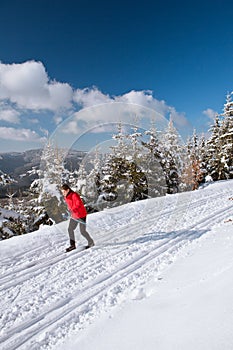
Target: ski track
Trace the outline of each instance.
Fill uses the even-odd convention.
[[[233,203],[228,201],[232,191],[230,185],[215,192],[204,189],[202,195],[199,190],[185,194],[165,197],[161,199],[162,203],[148,201],[135,219],[135,213],[124,222],[120,222],[121,208],[116,214],[116,223],[115,228],[99,235],[96,246],[87,251],[76,250],[68,254],[63,252],[66,239],[58,239],[54,254],[51,248],[44,245],[15,255],[13,259],[7,258],[0,260],[2,268],[0,294],[1,301],[0,316],[1,325],[0,336],[0,346],[2,350],[10,350],[17,349],[26,350],[53,349],[69,334],[85,327],[97,317],[99,313],[116,305],[133,296],[135,292],[152,280],[156,280],[164,267],[173,262],[178,251],[185,245],[205,234],[215,225],[221,222],[232,213]],[[28,287],[31,291],[30,300],[26,300]],[[104,219],[97,227],[104,226]]]

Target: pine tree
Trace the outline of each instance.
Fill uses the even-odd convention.
[[[40,206],[41,204],[50,217],[57,222],[62,221],[65,209],[64,203],[60,189],[63,182],[66,182],[68,176],[67,171],[64,167],[64,151],[55,147],[49,142],[48,142],[42,154],[40,168],[39,170],[35,169],[33,170],[37,172],[39,179],[34,180],[31,186],[31,190],[37,193],[38,195],[37,201]]]
[[[16,180],[15,180],[9,175],[0,170],[0,187],[1,187],[14,183],[16,183]]]
[[[227,94],[226,102],[224,106],[223,115],[223,119],[221,127],[220,138],[221,147],[220,152],[221,163],[223,164],[221,171],[221,176],[220,174],[221,179],[228,179],[233,178],[233,105],[232,96],[232,92],[229,94]]]
[[[167,191],[167,187],[164,169],[163,166],[162,152],[162,148],[158,137],[158,133],[154,125],[152,124],[151,128],[145,132],[146,137],[150,137],[148,141],[142,141],[142,145],[147,151],[145,155],[145,161],[146,167],[145,165],[144,171],[146,175],[148,183],[148,195],[153,198],[159,196],[164,195]]]
[[[221,147],[221,127],[220,120],[218,115],[216,115],[215,118],[214,123],[211,127],[209,131],[211,132],[211,137],[207,140],[206,145],[206,165],[207,175],[211,177],[214,181],[221,179],[221,177],[223,165],[221,161],[221,155],[220,157]]]
[[[207,168],[208,174],[212,177],[214,181],[219,180],[224,180],[228,179],[233,178],[233,110],[232,93],[228,93],[226,97],[226,103],[224,104],[223,113],[216,116],[214,124],[211,129],[211,135],[207,143],[207,149],[208,163]]]
[[[166,180],[167,188],[167,193],[171,194],[174,193],[178,193],[181,183],[182,174],[184,165],[184,148],[182,144],[181,139],[173,123],[172,118],[170,118],[167,129],[165,131],[162,138],[162,162]]]
[[[202,170],[202,164],[200,146],[200,142],[195,129],[192,136],[188,141],[187,146],[187,152],[188,156],[187,156],[184,170],[183,175],[183,182],[186,186],[186,190],[194,190],[198,188],[201,182],[203,182],[204,178],[204,174]]]
[[[76,190],[81,196],[86,197],[87,181],[87,171],[84,162],[82,162],[79,167],[77,171],[75,171],[75,175],[70,179],[69,177],[69,183],[70,183],[73,188],[74,186]]]
[[[100,193],[99,202],[105,200],[107,206],[114,206],[141,199],[147,197],[148,189],[146,176],[143,170],[144,162],[144,157],[143,153],[145,153],[142,147],[140,139],[142,135],[136,127],[132,128],[133,133],[123,133],[122,123],[119,123],[118,128],[118,133],[111,137],[116,141],[116,145],[111,147],[112,153],[106,154],[105,161],[102,167],[102,177],[100,181]]]
[[[128,154],[128,135],[123,131],[123,127],[121,121],[117,128],[117,134],[113,134],[111,138],[115,141],[115,145],[110,147],[111,152],[106,153],[103,159],[102,169],[99,184],[99,195],[98,202],[99,208],[110,207],[119,205],[123,204],[127,201],[128,195],[127,181],[124,180],[127,178],[126,172],[130,169],[126,169],[124,165]],[[124,171],[126,173],[123,175]]]
[[[200,168],[201,172],[203,176],[202,180],[203,182],[206,181],[206,178],[208,174],[207,165],[207,142],[204,136],[205,135],[202,135],[199,142],[199,150]]]
[[[116,144],[110,147],[112,153],[105,154],[100,178],[99,185],[99,193],[98,204],[99,208],[103,207],[107,207],[119,205],[125,203],[127,200],[129,193],[128,191],[127,180],[129,176],[129,169],[125,165],[127,157],[129,153],[129,149],[128,134],[124,133],[122,123],[120,122],[117,129],[117,134],[113,134],[112,137]]]
[[[14,192],[14,193],[8,190],[7,195],[8,199],[8,203],[7,208],[9,210],[14,210],[15,208],[14,209],[14,204],[13,197],[15,196],[16,192]]]
[[[148,165],[145,160],[146,151],[142,144],[142,133],[137,129],[139,128],[135,126],[131,128],[132,132],[128,136],[129,144],[129,148],[128,155],[126,159],[128,163],[129,173],[128,178],[133,189],[133,194],[132,201],[140,200],[148,197],[148,180],[147,175],[148,169]]]
[[[98,210],[97,206],[98,199],[101,191],[100,188],[100,182],[102,171],[102,160],[103,156],[100,153],[98,147],[87,156],[85,160],[87,164],[82,171],[82,181],[80,176],[79,180],[83,185],[83,190],[80,195],[82,195],[87,208],[88,212],[93,212]],[[85,172],[84,173],[84,169],[86,169]],[[87,169],[89,167],[91,169]]]

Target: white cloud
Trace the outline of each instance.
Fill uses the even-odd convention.
[[[91,88],[93,89],[88,88],[82,89],[77,89],[74,94],[74,101],[84,108],[99,104],[108,103],[114,101],[109,97],[111,96],[103,94],[100,90],[99,90],[95,87]]]
[[[210,108],[207,109],[202,112],[202,113],[208,117],[209,119],[214,120],[216,115],[218,114],[217,112]]]
[[[20,108],[35,110],[48,110],[55,111],[66,108],[71,108],[71,103],[73,95],[73,91],[69,84],[56,82],[57,81],[50,81],[42,62],[28,61],[20,64],[6,64],[0,63],[0,100],[8,100],[15,104]]]
[[[73,120],[72,120],[67,123],[65,123],[65,124],[62,128],[62,132],[66,133],[67,134],[75,134],[77,135],[81,133],[82,131],[83,133],[83,127],[80,127],[78,123],[78,121],[79,120],[75,119]]]
[[[53,119],[56,125],[60,124],[63,120],[63,118],[61,116],[55,115]]]
[[[104,94],[95,87],[91,89],[82,89],[84,90],[78,89],[74,94],[74,101],[75,101],[84,108],[89,107],[100,104],[114,102],[126,103],[139,105],[144,107],[149,108],[159,113],[165,117],[168,113],[172,113],[177,122],[180,117],[180,123],[183,125],[187,120],[185,117],[184,113],[178,113],[175,108],[168,105],[166,103],[164,100],[159,100],[153,97],[152,91],[147,90],[137,91],[133,90],[125,94],[118,96],[111,97]]]
[[[169,108],[163,100],[160,101],[152,97],[152,92],[148,90],[146,92],[145,90],[139,91],[132,90],[130,92],[120,96],[115,97],[115,101],[118,102],[122,102],[136,104],[149,108],[150,108],[163,115],[164,115],[168,112]]]
[[[82,90],[80,89],[76,90],[74,94],[74,101],[84,108],[89,107],[100,104],[114,102],[128,103],[140,105],[145,107],[150,108],[164,115],[168,112],[170,107],[166,105],[165,101],[160,101],[154,98],[151,91],[147,91],[143,90],[141,91],[137,91],[133,90],[125,94],[118,96],[110,97],[107,93],[107,95],[103,94],[103,93],[95,87],[91,89],[87,88]]]
[[[83,133],[92,133],[103,132],[103,130],[107,131],[112,124],[116,124],[120,122],[124,124],[125,123],[131,125],[136,125],[140,128],[147,128],[151,126],[151,120],[156,121],[156,124],[159,129],[163,129],[166,124],[167,126],[167,121],[164,117],[157,113],[153,110],[134,103],[124,102],[116,102],[100,104],[87,108],[82,109],[78,112],[74,113],[71,117],[64,121],[59,129],[64,133],[76,135]]]
[[[45,138],[41,138],[36,132],[29,129],[19,129],[8,127],[0,127],[0,139],[10,140],[15,141],[34,142],[43,142]]]
[[[106,107],[106,114],[104,111],[104,107],[99,111],[96,107],[94,113],[91,107],[89,110],[88,108],[93,106],[106,104],[113,103],[122,103],[136,105],[145,107],[154,111],[159,115],[159,114],[163,117],[167,117],[171,115],[176,126],[181,128],[185,127],[190,126],[188,121],[184,113],[180,113],[176,111],[174,107],[167,105],[165,101],[154,98],[151,91],[141,90],[143,91],[137,91],[133,90],[123,95],[110,97],[109,95],[105,95],[95,87],[91,89],[76,90],[74,94],[74,101],[84,108],[87,108],[85,114],[81,114],[78,112],[74,114],[72,120],[66,127],[66,132],[71,132],[75,133],[80,132],[80,127],[75,126],[74,120],[80,121],[80,117],[81,118],[86,121],[86,125],[90,122],[96,121],[97,123],[110,122],[114,121],[119,120],[114,113],[109,113],[109,108]],[[127,122],[126,114],[125,113],[123,121]]]
[[[139,91],[133,90],[120,96],[111,96],[102,92],[97,87],[73,90],[69,84],[51,81],[42,62],[28,61],[23,63],[6,64],[0,63],[0,112],[3,105],[4,107],[0,115],[0,121],[7,121],[15,124],[20,122],[20,113],[28,115],[28,111],[39,112],[44,110],[53,112],[53,120],[56,125],[61,124],[64,132],[72,134],[78,134],[84,132],[88,129],[92,129],[102,124],[102,129],[95,129],[100,130],[106,129],[107,125],[103,126],[104,123],[114,123],[120,121],[124,123],[137,122],[138,115],[143,118],[148,120],[156,115],[156,121],[164,125],[164,120],[171,114],[176,125],[182,127],[188,125],[188,123],[184,113],[178,113],[175,108],[170,106],[163,100],[159,100],[153,97],[152,92],[147,90]],[[37,134],[28,129],[1,128],[1,138],[7,138],[3,135],[4,131],[11,138],[15,137],[21,140],[25,139],[30,139],[34,140],[40,138]],[[72,116],[67,118],[65,123],[63,122],[64,116],[64,110],[66,115],[73,113]],[[37,119],[32,119],[32,123],[36,123]],[[75,113],[81,106],[82,109]],[[99,108],[95,108],[98,104]]]
[[[178,113],[173,106],[169,108],[170,112],[170,115],[174,123],[176,128],[185,128],[187,127],[192,129],[192,127],[190,123],[187,118],[186,119],[185,113]]]
[[[20,114],[19,112],[15,110],[10,107],[9,108],[5,108],[1,109],[1,104],[0,106],[0,121],[3,121],[14,124],[19,124],[20,122],[20,117],[19,119]]]

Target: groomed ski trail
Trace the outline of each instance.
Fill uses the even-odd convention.
[[[85,251],[76,250],[69,253],[63,253],[67,240],[66,228],[67,223],[50,228],[45,232],[49,235],[47,246],[41,234],[38,238],[38,245],[32,250],[18,252],[12,257],[1,256],[0,294],[1,302],[0,311],[1,315],[0,346],[2,350],[25,349],[55,349],[58,344],[70,334],[86,327],[98,317],[100,313],[120,304],[126,300],[134,297],[135,291],[143,289],[149,281],[158,279],[163,269],[175,259],[177,253],[183,246],[204,235],[215,225],[220,223],[231,216],[233,211],[233,202],[228,200],[233,194],[231,181],[211,185],[197,191],[168,196],[130,204],[89,216],[88,223],[97,245],[89,250]],[[24,240],[25,248],[27,240],[25,235]]]

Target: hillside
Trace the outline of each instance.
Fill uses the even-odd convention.
[[[18,152],[0,153],[0,171],[10,175],[16,182],[8,186],[0,187],[0,198],[5,196],[8,190],[13,191],[24,190],[28,188],[34,179],[36,177],[30,176],[26,173],[34,167],[39,169],[41,160],[41,156],[43,151],[42,149],[36,149],[34,150],[30,150],[23,152]],[[67,169],[73,169],[77,168],[79,164],[82,160],[85,154],[85,152],[73,150],[70,150],[66,157],[64,162]]]
[[[228,199],[233,196],[233,180],[211,184],[199,190],[132,203],[120,207],[89,215],[88,220],[88,229],[96,241],[95,247],[87,251],[76,250],[66,254],[64,250],[68,243],[67,230],[67,221],[52,227],[44,227],[32,233],[0,242],[0,265],[1,277],[0,298],[1,302],[0,311],[1,317],[0,346],[2,350],[25,349],[93,350],[118,349],[157,349],[162,350],[181,349],[233,349],[232,312],[233,305],[231,295],[232,287],[233,257],[232,253],[233,239],[232,222],[226,220],[233,219],[233,201]],[[81,247],[85,243],[77,230],[76,235]]]

